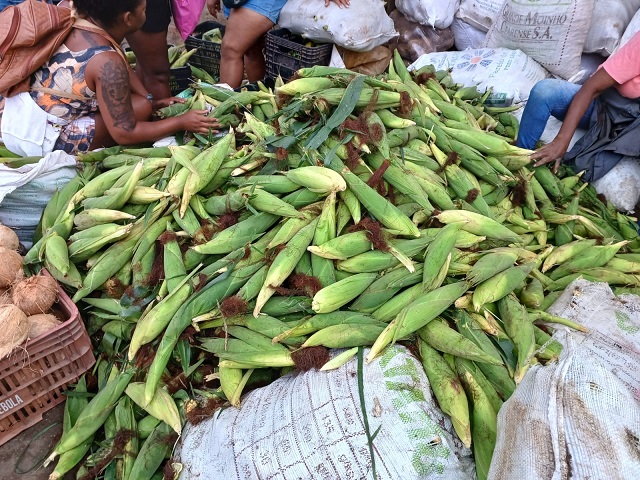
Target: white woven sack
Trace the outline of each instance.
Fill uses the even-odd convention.
[[[633,17],[626,29],[616,49],[618,49],[629,41],[636,33],[640,32],[640,10],[639,10]]]
[[[587,333],[569,331],[563,326],[553,336],[565,346],[560,360],[556,363],[531,368],[513,395],[503,406],[498,416],[498,438],[489,475],[490,480],[516,479],[521,480],[601,479],[624,480],[640,478],[640,297],[633,295],[615,296],[607,284],[578,279],[568,286],[548,312],[576,321],[589,329]]]
[[[395,30],[393,21],[387,14],[385,10],[385,4],[383,0],[360,0],[351,2],[349,8],[343,9],[332,1],[327,8],[322,1],[312,0],[288,0],[280,13],[278,25],[311,40],[322,43],[332,43],[353,51],[368,51],[387,42],[398,35]]]
[[[461,19],[456,17],[451,24],[451,29],[454,36],[455,46],[457,50],[461,51],[469,48],[474,49],[481,48],[484,44],[486,34],[486,30],[482,30],[469,23],[468,23]]]
[[[37,163],[25,165],[19,168],[11,168],[0,164],[0,223],[10,227],[14,230],[25,247],[31,248],[33,237],[43,211],[56,190],[63,188],[76,174],[76,158],[60,150],[49,153]]]
[[[487,32],[495,20],[506,0],[461,0],[459,8],[456,14],[456,17],[473,26],[485,32]]]
[[[562,2],[555,0],[506,0],[498,16],[488,32],[485,47],[519,49],[528,54],[553,74],[565,79],[570,78],[580,71],[580,59],[592,16],[594,0],[569,0]]]
[[[634,15],[640,8],[640,0],[595,0],[593,19],[584,46],[584,52],[593,53],[598,53],[607,56],[613,53],[620,42],[625,31]]]
[[[408,19],[419,24],[426,25],[441,29],[449,27],[459,6],[460,0],[396,0],[395,5],[398,10]]]
[[[453,80],[466,86],[477,86],[480,91],[484,92],[489,88],[493,89],[487,100],[488,104],[498,106],[506,106],[524,101],[528,98],[530,91],[537,82],[547,77],[549,73],[534,60],[521,51],[496,48],[498,49],[481,49],[432,53],[421,56],[408,69],[418,69],[425,65],[433,64],[437,70],[450,69]]]
[[[286,375],[268,386],[253,391],[243,397],[240,409],[228,408],[215,413],[213,417],[196,426],[189,426],[185,430],[175,459],[184,466],[179,480],[206,479],[242,480],[257,479],[278,479],[283,480],[372,479],[370,454],[359,396],[357,358],[338,369],[326,372],[314,371]],[[436,480],[473,480],[474,472],[469,450],[461,446],[448,419],[437,406],[431,392],[423,367],[404,347],[392,346],[380,357],[363,368],[364,400],[371,434],[378,431],[373,442],[377,480],[423,479]]]
[[[640,200],[640,161],[636,158],[625,157],[621,160],[606,174],[601,178],[592,182],[598,193],[603,195],[613,204],[615,208],[622,212],[633,213],[636,206]]]
[[[575,346],[568,332],[565,337],[563,353],[559,362],[542,367],[534,367],[529,371],[512,396],[502,407],[498,416],[498,435],[488,480],[516,479],[521,480],[600,479],[623,480],[640,478],[640,405],[623,383],[586,350]]]

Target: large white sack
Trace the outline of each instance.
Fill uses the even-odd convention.
[[[584,52],[597,53],[607,56],[614,52],[634,15],[640,8],[640,0],[595,0],[593,19],[586,40],[584,47]]]
[[[592,19],[594,0],[569,0],[562,2],[555,0],[506,0],[498,16],[488,32],[485,47],[519,49],[528,54],[553,74],[565,79],[570,78],[580,71],[580,61],[585,41]]]
[[[633,212],[640,199],[640,161],[636,158],[624,157],[606,174],[601,178],[592,182],[598,193],[603,195],[613,204],[615,208],[622,212]]]
[[[506,0],[461,0],[458,12],[456,13],[456,17],[473,26],[485,32],[487,32],[498,15]]]
[[[201,424],[186,426],[174,459],[184,467],[178,480],[222,479],[226,480],[273,479],[287,480],[372,479],[370,455],[359,395],[357,358],[353,358],[341,368],[328,372],[314,371],[288,374],[268,386],[253,391],[243,397],[241,407],[222,409]],[[404,347],[392,346],[375,361],[363,367],[364,398],[370,433],[377,432],[373,445],[378,480],[420,479],[472,480],[475,476],[470,451],[462,446],[453,431],[450,421],[437,406],[422,365]]]
[[[67,154],[63,151],[53,151],[37,163],[23,166],[15,169],[0,164],[0,223],[10,227],[14,230],[25,247],[29,248],[42,213],[55,191],[65,186],[76,174],[76,157]]]
[[[606,283],[593,283],[579,279],[569,285],[559,300],[551,307],[550,312],[576,321],[589,329],[589,333],[568,332],[563,326],[553,337],[565,345],[559,362],[531,368],[513,395],[503,406],[498,416],[498,437],[489,476],[490,480],[589,479],[627,480],[640,478],[640,297],[633,295],[614,296]]]
[[[460,0],[396,0],[395,5],[398,10],[408,19],[417,23],[430,26],[441,29],[449,27],[459,6]]]
[[[360,0],[352,2],[345,10],[332,1],[327,8],[322,1],[312,0],[288,0],[280,13],[278,25],[311,40],[323,43],[332,43],[354,51],[367,51],[384,44],[397,35],[392,19],[388,16],[385,10],[385,4],[383,0]]]
[[[465,50],[470,48],[473,49],[481,48],[484,44],[486,34],[486,30],[480,29],[469,23],[468,23],[458,17],[454,18],[450,28],[453,32],[456,49],[460,51]]]
[[[633,17],[626,29],[616,49],[616,50],[629,41],[636,33],[640,32],[640,10],[633,16]]]
[[[424,55],[411,65],[408,69],[418,69],[425,65],[432,64],[437,70],[450,69],[454,81],[469,86],[477,86],[479,90],[483,92],[492,87],[492,92],[487,100],[488,104],[498,106],[506,106],[524,101],[528,98],[530,91],[537,82],[547,77],[549,73],[534,60],[519,50],[498,49],[481,49],[432,53]]]

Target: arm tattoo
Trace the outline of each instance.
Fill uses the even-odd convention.
[[[129,132],[133,130],[136,123],[131,98],[129,79],[129,75],[126,67],[120,62],[112,60],[108,60],[101,68],[101,89],[107,109],[113,121],[114,126]]]

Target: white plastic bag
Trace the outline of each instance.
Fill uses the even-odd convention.
[[[186,427],[175,458],[184,467],[178,480],[212,479],[239,480],[276,478],[283,480],[372,479],[371,461],[358,388],[358,361],[354,358],[341,368],[328,372],[314,371],[286,375],[268,386],[253,391],[243,397],[240,409],[231,407],[215,413],[211,418],[195,426]],[[420,479],[463,480],[475,478],[469,450],[462,447],[454,433],[450,421],[437,406],[422,366],[404,347],[392,346],[373,362],[363,366],[364,403],[371,434],[377,431],[373,445],[378,480]]]
[[[497,106],[506,106],[524,101],[528,98],[530,91],[536,83],[548,76],[547,71],[531,58],[519,50],[501,49],[479,49],[457,52],[453,51],[427,54],[422,56],[408,68],[418,69],[425,65],[431,64],[435,66],[436,70],[445,69],[450,69],[454,81],[469,86],[477,86],[480,92],[492,87],[492,91],[486,103]]]
[[[633,295],[614,296],[606,283],[593,283],[578,279],[572,283],[550,309],[551,313],[577,321],[589,329],[589,333],[569,332],[563,326],[553,337],[565,345],[560,361],[543,367],[533,366],[509,400],[503,406],[498,416],[498,438],[489,475],[490,480],[516,479],[521,480],[600,479],[623,480],[640,478],[640,317],[640,297]]]
[[[397,35],[393,22],[386,12],[383,0],[360,0],[352,2],[348,8],[342,9],[332,2],[326,8],[323,1],[309,0],[288,0],[280,13],[278,24],[296,34],[314,41],[322,43],[332,43],[354,51],[367,51],[384,44]]]
[[[606,58],[599,54],[592,54],[586,53],[582,54],[580,64],[580,71],[567,81],[578,84],[583,84],[598,68],[606,59]]]
[[[455,48],[460,51],[471,48],[472,49],[482,48],[484,44],[486,35],[486,31],[482,30],[471,24],[461,19],[456,17],[451,24],[451,29],[454,36]]]
[[[584,52],[597,53],[607,56],[614,52],[621,40],[620,40],[634,15],[640,8],[640,0],[595,0],[593,19],[584,46]]]
[[[456,15],[456,17],[482,31],[487,32],[493,23],[505,2],[504,0],[461,0],[459,9]]]
[[[555,0],[506,0],[500,12],[488,32],[485,47],[519,49],[528,54],[553,74],[565,79],[570,78],[580,71],[580,59],[591,22],[594,0],[569,0],[562,2]]]
[[[409,20],[420,24],[442,29],[449,27],[459,6],[460,0],[396,0],[395,4],[397,9]]]
[[[640,200],[640,161],[636,158],[625,157],[621,160],[606,174],[601,178],[592,182],[598,193],[603,195],[613,204],[615,208],[622,212],[629,212],[633,213],[636,206]]]
[[[44,209],[55,191],[60,189],[76,175],[76,158],[61,151],[54,151],[35,164],[29,164],[15,169],[0,165],[0,223],[10,227],[15,231],[21,241],[28,249],[31,245],[34,233]]]

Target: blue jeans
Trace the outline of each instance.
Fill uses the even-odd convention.
[[[529,149],[533,149],[545,130],[546,124],[550,116],[563,121],[573,98],[581,86],[560,79],[545,79],[538,82],[531,91],[522,116],[517,141],[517,146]],[[592,102],[579,124],[579,128],[584,129],[588,128],[589,120],[594,108],[594,102]]]

